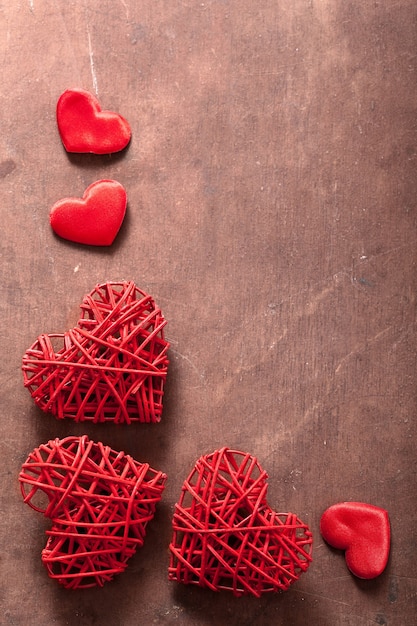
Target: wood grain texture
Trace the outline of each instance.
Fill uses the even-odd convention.
[[[1,392],[1,621],[11,626],[173,624],[247,626],[356,626],[413,624],[417,610],[416,459],[416,97],[417,6],[411,0],[359,2],[351,0],[206,0],[202,2],[161,0],[81,2],[4,2],[0,8],[2,79],[0,129],[0,184],[2,204]],[[168,320],[166,335],[172,346],[162,423],[122,428],[59,422],[37,410],[22,383],[21,356],[41,332],[62,332],[76,322],[80,299],[101,281],[131,279],[154,297]],[[103,589],[69,593],[49,580],[39,558],[48,522],[22,504],[17,479],[20,466],[34,447],[51,438],[84,433],[168,473],[168,486],[144,545],[125,572]],[[167,582],[171,517],[182,483],[198,456],[225,445],[253,453],[269,473],[269,501],[276,509],[293,511],[311,526],[315,539],[312,566],[287,593],[256,600],[183,587]],[[324,545],[318,530],[323,509],[340,500],[362,500],[388,509],[392,526],[392,553],[386,572],[374,581],[356,581],[347,571],[342,555]],[[101,178],[117,179],[128,192],[128,214],[113,247],[96,249],[59,240],[49,228],[49,208],[62,197],[81,195],[88,185]],[[55,106],[61,92],[74,85],[96,92],[104,108],[120,112],[132,124],[133,140],[125,153],[117,156],[66,155],[55,123]]]

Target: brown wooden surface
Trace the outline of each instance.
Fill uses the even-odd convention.
[[[2,295],[1,448],[1,623],[12,625],[134,625],[138,624],[324,626],[406,625],[417,624],[416,493],[416,128],[416,5],[414,1],[294,0],[108,0],[75,2],[27,0],[3,2],[0,11],[2,73],[0,131]],[[123,427],[78,425],[40,413],[22,384],[21,356],[41,332],[61,332],[76,322],[80,298],[101,281],[131,279],[154,296],[168,320],[166,334],[172,345],[163,419],[159,425]],[[22,503],[17,478],[20,466],[33,448],[52,438],[85,433],[167,472],[170,482],[143,546],[126,571],[103,589],[68,592],[49,579],[39,559],[48,522]],[[167,581],[171,517],[182,483],[198,456],[225,445],[254,453],[270,475],[269,502],[278,510],[292,510],[311,526],[316,540],[311,568],[289,592],[256,600],[181,586]],[[319,534],[319,518],[326,507],[341,500],[362,500],[388,509],[392,526],[392,552],[385,574],[373,581],[360,581],[348,574],[342,554],[326,547]],[[100,178],[115,178],[128,189],[128,215],[115,244],[109,249],[73,245],[54,236],[48,222],[49,207],[61,197],[81,195],[89,184]],[[56,131],[55,104],[63,89],[78,85],[97,93],[104,108],[120,111],[132,124],[133,137],[129,150],[117,157],[67,156]]]

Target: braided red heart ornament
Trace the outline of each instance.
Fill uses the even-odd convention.
[[[287,590],[308,567],[311,561],[312,535],[308,527],[294,513],[278,513],[273,511],[266,500],[267,488],[267,475],[254,457],[247,453],[223,448],[200,458],[184,483],[179,501],[176,505],[173,518],[173,536],[170,547],[169,579],[208,588],[214,591],[231,590],[235,596],[250,595],[260,597],[263,593]]]
[[[91,293],[85,296],[81,305],[82,317],[74,328],[64,333],[42,334],[23,356],[22,367],[25,387],[29,390],[36,404],[43,410],[52,414],[59,419],[67,417],[79,421],[124,423],[141,422],[157,422],[161,420],[163,394],[168,365],[167,352],[169,345],[164,336],[165,319],[151,296],[140,290],[131,282],[109,282],[96,286]]]
[[[50,577],[57,580],[64,587],[74,589],[101,586],[126,569],[129,559],[144,542],[146,526],[152,519],[165,485],[166,475],[153,469],[147,463],[140,463],[123,452],[118,452],[105,445],[91,441],[86,436],[52,440],[33,450],[22,467],[19,476],[24,501],[37,511],[41,512],[52,521],[52,528],[46,532],[48,538],[41,557]]]

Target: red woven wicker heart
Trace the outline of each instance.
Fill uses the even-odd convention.
[[[183,583],[200,585],[215,591],[230,590],[237,596],[251,594],[259,597],[262,593],[285,590],[308,568],[311,560],[312,535],[307,526],[291,513],[275,513],[266,501],[267,485],[267,474],[250,454],[224,448],[199,459],[183,486],[180,499],[175,508],[173,520],[173,538],[170,546],[171,556],[169,568],[169,578]]]
[[[137,421],[144,422],[157,422],[161,419],[163,391],[168,366],[167,351],[170,344],[164,339],[163,328],[166,322],[151,296],[138,289],[133,282],[99,284],[81,303],[82,316],[76,327],[62,334],[42,334],[23,356],[24,384],[29,390],[37,405],[43,410],[61,418],[68,417],[78,421],[129,423]]]
[[[166,475],[136,461],[130,456],[89,440],[87,436],[50,440],[33,451],[22,467],[19,477],[24,501],[34,509],[43,513],[52,520],[52,528],[46,533],[48,537],[46,546],[42,552],[42,560],[48,571],[49,576],[67,588],[85,588],[103,584],[126,569],[128,560],[144,542],[146,525],[153,518],[156,506],[161,497],[166,479]]]

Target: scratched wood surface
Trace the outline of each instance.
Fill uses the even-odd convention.
[[[0,3],[2,77],[0,126],[1,252],[2,273],[1,322],[1,623],[12,625],[131,625],[135,624],[325,626],[403,625],[416,623],[417,576],[415,507],[416,489],[416,129],[416,3],[412,0],[361,2],[350,0],[182,0],[109,0],[77,2],[24,0]],[[62,332],[76,322],[80,298],[101,281],[131,279],[154,296],[169,322],[166,331],[171,347],[163,420],[159,425],[123,427],[77,425],[40,413],[22,384],[21,356],[41,332]],[[22,503],[17,478],[20,466],[33,448],[52,438],[84,433],[167,472],[169,483],[143,546],[125,572],[103,589],[68,592],[49,579],[39,559],[49,522]],[[199,456],[225,445],[255,454],[269,474],[269,501],[275,509],[295,511],[314,531],[314,559],[309,571],[286,593],[253,600],[179,586],[166,580],[172,511],[184,479]],[[392,552],[385,574],[373,581],[360,581],[348,574],[342,554],[326,547],[319,534],[319,518],[326,507],[341,500],[362,500],[388,509],[392,526]],[[55,128],[55,103],[63,90],[75,85],[96,92],[104,108],[117,110],[130,121],[134,135],[129,149],[120,157],[67,156]],[[95,249],[58,240],[49,228],[48,210],[59,198],[79,195],[98,178],[114,178],[125,186],[129,200],[127,218],[113,247]]]

